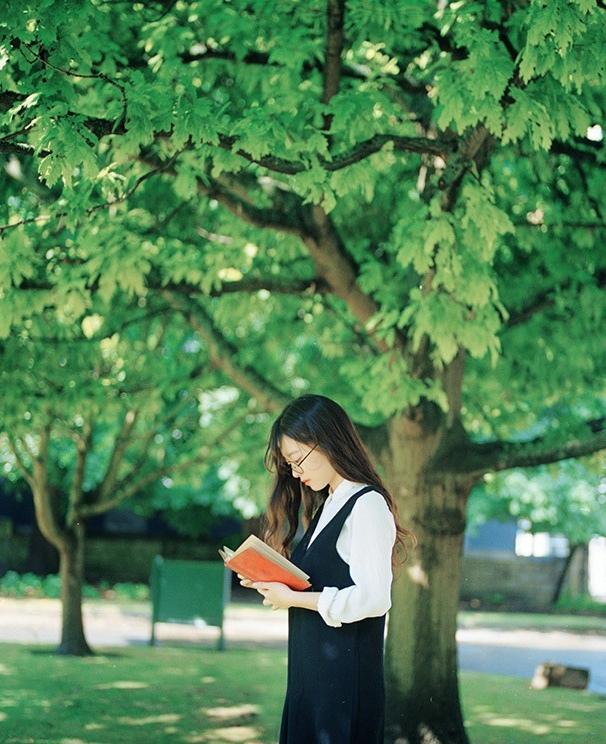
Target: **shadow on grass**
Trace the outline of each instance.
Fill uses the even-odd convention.
[[[185,648],[125,649],[119,653],[112,651],[89,657],[72,657],[55,654],[53,647],[36,648],[2,644],[0,648],[0,741],[4,744],[106,744],[126,742],[130,744],[230,744],[267,744],[275,739],[285,680],[285,656],[284,652],[244,651],[222,653],[211,649]]]
[[[466,726],[473,744],[526,744],[538,737],[546,744],[584,744],[591,741],[598,741],[597,736],[600,731],[606,730],[606,700],[604,696],[586,692],[551,688],[543,690],[530,689],[527,680],[462,673],[463,701]]]
[[[83,659],[94,660],[100,657],[115,658],[123,658],[125,654],[115,651],[94,650],[93,654],[85,657],[74,656],[58,653],[56,647],[45,647],[33,648],[29,647],[28,650],[31,656],[50,656],[58,658],[75,659]]]

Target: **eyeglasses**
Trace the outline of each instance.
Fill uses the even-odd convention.
[[[287,466],[291,468],[295,472],[299,474],[303,474],[303,470],[301,466],[304,461],[314,450],[317,446],[317,442],[308,453],[297,463],[292,462],[292,463],[287,460],[286,461]]]

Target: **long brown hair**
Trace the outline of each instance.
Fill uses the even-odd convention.
[[[372,464],[366,448],[349,416],[342,407],[330,398],[315,394],[304,394],[288,404],[272,425],[264,460],[267,470],[276,474],[266,514],[266,527],[264,538],[270,545],[286,556],[290,555],[291,545],[297,531],[301,512],[304,527],[308,526],[316,510],[328,496],[328,486],[317,492],[305,485],[297,478],[293,477],[291,468],[281,453],[280,446],[281,437],[286,436],[305,445],[314,446],[326,456],[336,471],[347,480],[372,486],[383,496],[394,518],[396,529],[396,537],[392,563],[396,566],[401,551],[405,561],[408,553],[405,541],[410,540],[416,545],[416,538],[413,533],[400,525],[395,501]]]

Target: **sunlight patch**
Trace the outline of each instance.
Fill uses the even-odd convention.
[[[210,742],[214,744],[224,743],[261,744],[261,732],[256,728],[244,726],[228,727],[213,730],[203,734],[185,737],[185,741],[189,744],[196,744]]]
[[[590,713],[596,710],[596,706],[588,703],[580,702],[566,702],[561,704],[562,707],[569,710],[573,710],[577,711]]]
[[[7,676],[11,675],[12,671],[4,664],[0,663],[0,675]]]
[[[110,683],[101,684],[96,686],[95,689],[103,690],[106,689],[141,689],[149,687],[148,683],[133,681],[123,680],[125,681],[117,681]]]
[[[202,708],[200,711],[210,718],[216,720],[221,720],[256,716],[259,712],[259,706],[251,704],[242,704],[240,705],[226,706],[211,708]]]
[[[208,684],[212,683],[216,681],[216,678],[211,676],[206,676],[201,679],[202,684],[203,683]]]
[[[85,730],[89,731],[93,731],[100,730],[105,728],[105,724],[93,723],[89,723],[84,726]]]
[[[417,563],[409,567],[407,571],[412,581],[417,584],[424,587],[428,587],[428,578],[427,574],[423,569],[420,564]]]
[[[124,716],[118,719],[119,723],[124,723],[130,725],[145,725],[157,723],[177,723],[181,718],[181,716],[177,714],[162,714],[164,715],[150,716],[143,718],[135,718],[127,716]]]
[[[553,726],[536,722],[526,718],[504,717],[493,717],[491,718],[485,718],[483,722],[488,725],[493,726],[516,728],[538,735],[544,735],[553,731]]]
[[[7,714],[2,712],[0,712],[0,722],[6,720],[7,716]]]

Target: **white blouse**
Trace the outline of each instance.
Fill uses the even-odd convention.
[[[396,536],[395,522],[383,496],[373,489],[359,497],[347,518],[337,540],[336,548],[339,555],[348,565],[353,585],[347,588],[325,587],[321,592],[318,603],[318,611],[328,626],[337,627],[369,617],[381,616],[390,609],[392,576],[391,559]],[[344,479],[327,498],[321,515],[310,541],[310,545],[320,532],[344,505],[351,496],[366,485]]]

